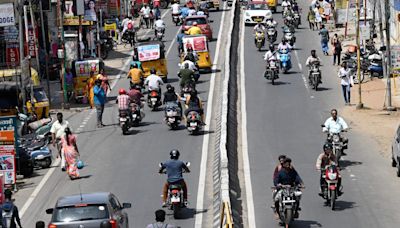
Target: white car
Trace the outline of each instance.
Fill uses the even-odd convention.
[[[244,23],[247,24],[257,24],[258,22],[265,23],[266,23],[267,19],[273,18],[272,17],[272,12],[268,7],[268,6],[265,2],[265,1],[260,2],[262,1],[254,2],[256,1],[251,1],[246,4],[244,11]]]

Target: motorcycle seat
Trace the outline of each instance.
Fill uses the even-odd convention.
[[[181,189],[181,185],[175,184],[170,184],[169,187],[170,190],[180,190]]]

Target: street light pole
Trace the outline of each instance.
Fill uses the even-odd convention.
[[[42,38],[43,46],[45,50],[45,64],[46,80],[48,96],[49,103],[50,109],[51,107],[51,95],[49,79],[48,62],[48,52],[47,43],[45,37],[44,19],[43,14],[42,1],[39,1],[40,13],[41,26]]]
[[[389,0],[385,0],[385,16],[386,40],[386,47],[387,65],[387,84],[386,101],[386,105],[385,109],[389,111],[396,111],[396,108],[392,106],[391,93],[391,81],[390,77],[391,73],[391,52],[390,48],[391,44],[390,39],[390,25],[389,21],[390,17],[390,11]]]
[[[357,73],[358,85],[358,89],[359,101],[356,107],[356,109],[362,109],[364,105],[363,106],[362,99],[361,81],[360,68],[360,5],[359,1],[361,0],[357,0],[356,3],[356,18],[357,16],[356,25],[356,35],[357,53]]]
[[[26,115],[26,89],[24,83],[23,73],[22,69],[23,61],[25,57],[24,52],[24,40],[23,17],[23,0],[19,0],[18,2],[19,22],[18,28],[19,30],[19,53],[20,57],[19,57],[21,73],[20,78],[21,85],[22,99],[23,104],[22,105],[23,109],[22,110]]]

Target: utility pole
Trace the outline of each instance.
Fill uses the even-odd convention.
[[[22,104],[23,109],[23,113],[27,114],[26,113],[26,95],[25,86],[24,84],[22,66],[24,58],[25,58],[24,53],[24,40],[23,17],[23,0],[19,0],[18,2],[19,22],[19,29],[18,27],[19,33],[18,32],[19,38],[19,53],[20,57],[19,57],[21,73],[20,77],[22,94],[22,98],[23,106]]]
[[[390,39],[390,21],[389,23],[390,15],[390,9],[389,0],[385,0],[385,17],[386,41],[386,53],[388,61],[387,62],[387,83],[386,102],[387,100],[386,106],[386,110],[391,111],[396,111],[396,108],[392,106],[391,93],[391,81],[390,77],[391,73],[391,52],[390,48],[391,44]]]
[[[48,64],[48,52],[47,43],[45,37],[44,19],[43,14],[42,1],[39,1],[40,13],[41,26],[42,38],[43,46],[45,50],[45,64],[46,80],[48,96],[49,103],[50,109],[51,107],[51,95],[49,79]]]
[[[347,1],[346,11],[346,15],[345,28],[345,35],[344,33],[345,38],[347,38],[348,28],[348,16],[350,4],[350,0]]]
[[[379,29],[379,34],[381,42],[381,47],[385,46],[385,39],[383,31],[382,11],[382,7],[381,0],[377,0],[378,16],[379,25],[378,23]],[[382,58],[383,74],[384,78],[389,78],[388,69],[387,71],[388,66],[387,61],[387,52],[385,51],[384,50]],[[385,105],[386,107],[386,103],[385,101]],[[388,48],[387,46],[386,48]]]
[[[377,1],[374,0],[373,3],[373,11],[372,20],[370,34],[370,39],[372,40],[374,37],[374,35],[376,31],[375,20],[376,22],[376,9]],[[380,0],[379,1],[380,3]]]
[[[33,102],[33,83],[31,75],[31,57],[29,47],[29,45],[28,46],[28,57],[27,55],[28,61],[28,72],[30,83],[30,103],[32,104],[32,108],[34,107]],[[28,16],[27,10],[28,6],[26,5],[23,6],[24,12],[25,32],[26,45],[27,44],[29,44],[29,33],[28,23],[28,19],[27,14]],[[22,73],[22,68],[21,71]]]
[[[356,18],[357,16],[356,25],[356,35],[357,53],[357,69],[358,87],[359,101],[356,107],[356,109],[361,109],[363,108],[362,97],[361,83],[360,66],[360,5],[359,1],[361,0],[357,0],[356,3]]]
[[[39,60],[38,45],[36,34],[36,27],[34,13],[32,5],[32,0],[29,0],[29,8],[31,20],[31,24],[32,30],[33,39],[35,50],[36,61],[38,72],[39,74],[40,72],[40,64]]]
[[[62,9],[62,5],[61,0],[57,0],[57,12],[58,30],[61,46],[62,47],[57,50],[61,50],[62,53],[58,53],[58,54],[62,54],[62,56],[58,56],[61,60],[61,69],[60,76],[62,84],[63,91],[62,102],[62,108],[65,109],[69,109],[66,87],[65,78],[65,69],[66,65],[65,56],[66,56],[64,43],[64,39],[63,18],[63,14],[64,10]]]

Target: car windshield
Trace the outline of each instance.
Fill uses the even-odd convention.
[[[53,214],[53,221],[56,222],[65,222],[82,221],[87,220],[108,219],[109,215],[106,204],[96,204],[88,205],[84,204],[86,205],[81,205],[64,207],[56,208]]]
[[[265,4],[249,4],[248,6],[248,10],[267,10],[268,8],[269,7]]]
[[[194,18],[190,19],[187,19],[186,21],[186,25],[189,26],[193,25],[194,22],[198,22],[196,23],[200,25],[203,24],[207,24],[207,22],[205,18]]]

